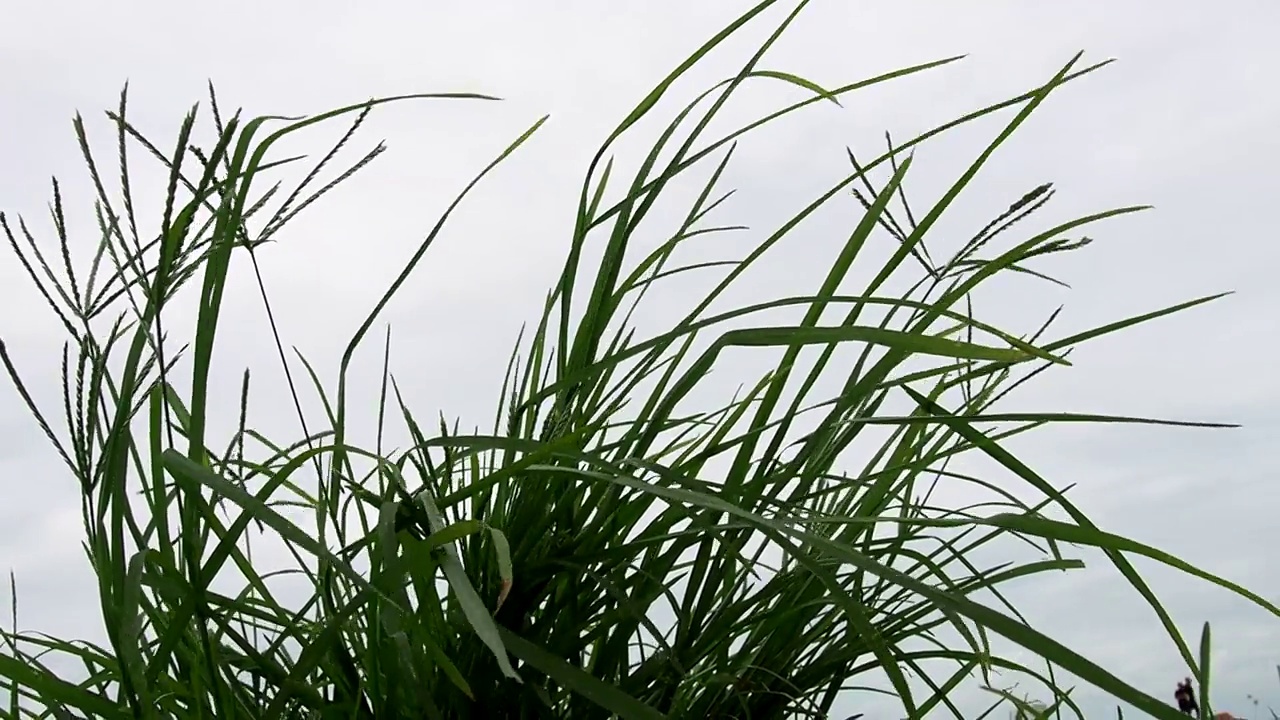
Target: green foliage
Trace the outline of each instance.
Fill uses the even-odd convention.
[[[1128,558],[1143,555],[1228,588],[1280,615],[1265,599],[1158,551],[1098,528],[1053,486],[1000,445],[1006,438],[1056,422],[1159,422],[1140,418],[996,412],[995,402],[1087,341],[1210,301],[1208,296],[1061,338],[1016,337],[972,316],[977,286],[1004,272],[1032,273],[1028,261],[1083,247],[1085,226],[1142,208],[1107,210],[1005,242],[1053,193],[1048,185],[1026,193],[944,262],[935,262],[925,240],[987,161],[1054,90],[1098,68],[1073,61],[1039,88],[934,128],[863,163],[850,154],[851,172],[738,260],[676,266],[677,249],[695,236],[735,229],[708,221],[727,196],[718,186],[737,143],[754,129],[811,105],[951,63],[945,59],[830,89],[759,64],[794,12],[737,74],[697,97],[674,117],[630,181],[617,179],[610,147],[656,108],[686,71],[775,2],[769,0],[740,17],[666,77],[611,134],[586,171],[569,254],[534,329],[513,351],[492,433],[467,434],[417,418],[385,368],[378,398],[350,398],[347,382],[353,355],[469,191],[543,125],[539,120],[466,185],[350,340],[334,385],[277,349],[306,436],[281,441],[254,430],[245,371],[236,433],[211,438],[209,380],[231,260],[252,265],[293,217],[378,154],[363,156],[325,185],[318,180],[374,107],[391,101],[487,99],[465,93],[407,96],[354,105],[307,119],[221,117],[211,90],[213,125],[203,152],[194,146],[197,112],[188,113],[168,154],[142,136],[127,119],[125,95],[115,113],[121,187],[110,192],[79,117],[76,128],[97,196],[101,241],[87,264],[73,255],[55,184],[56,263],[21,223],[2,223],[10,243],[70,337],[62,362],[65,428],[36,406],[2,345],[6,371],[82,488],[87,552],[97,577],[108,647],[6,631],[0,674],[14,696],[6,717],[172,718],[827,717],[837,696],[882,671],[910,717],[961,712],[948,697],[966,677],[1021,672],[1050,687],[1059,710],[1080,713],[1054,674],[1063,669],[1156,717],[1180,718],[1176,711],[1027,624],[999,592],[1005,582],[1084,566],[1060,553],[1063,543],[1098,547],[1152,607],[1201,684],[1206,671]],[[820,206],[860,201],[864,211],[812,295],[772,298],[712,315],[709,306]],[[903,190],[915,149],[940,132],[1009,109],[1012,119],[933,206],[912,209]],[[703,300],[659,334],[637,338],[630,313],[664,279],[695,269],[724,275]],[[731,95],[755,82],[788,82],[812,95],[720,138],[707,139],[707,126]],[[354,117],[343,139],[286,195],[270,175],[303,159],[275,157],[275,143],[312,125]],[[776,367],[723,407],[690,407],[707,371],[746,351],[775,354]],[[669,240],[639,258],[632,242],[677,178],[700,178],[704,187]],[[253,564],[254,531],[285,543],[312,592],[302,604],[282,601]],[[130,187],[130,153],[140,147],[170,175],[158,231],[141,231]],[[1046,560],[979,568],[970,559],[977,549],[1014,538],[1044,549]],[[1018,491],[947,469],[960,453],[985,454],[1024,485]],[[876,231],[892,237],[897,248],[859,292],[844,290]],[[993,498],[971,508],[941,508],[930,499],[940,479],[973,485]],[[993,632],[1034,653],[1047,669],[1024,666],[991,650]],[[88,670],[83,681],[60,677],[41,658],[48,651],[76,658]],[[379,434],[371,446],[352,437],[350,417],[376,408]],[[737,327],[779,307],[804,311],[796,325]],[[180,293],[200,293],[194,325],[181,324],[170,308]],[[303,415],[300,368],[323,403],[322,419]],[[388,450],[381,439],[390,423],[402,423],[412,446]],[[233,595],[211,588],[224,577],[244,578]],[[918,278],[904,295],[886,291],[904,275]],[[840,380],[839,392],[820,395],[821,377]],[[940,680],[924,669],[941,661],[954,669]],[[884,411],[893,402],[910,403],[905,415]],[[859,349],[849,363],[836,348]],[[975,599],[987,592],[1003,609]]]

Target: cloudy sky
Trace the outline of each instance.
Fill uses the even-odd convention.
[[[1280,6],[1261,0],[1215,5],[1181,0],[1158,3],[864,3],[815,0],[763,64],[831,87],[909,65],[967,53],[966,60],[781,121],[744,141],[724,182],[741,196],[720,212],[725,224],[752,225],[757,239],[846,173],[845,146],[871,157],[886,129],[903,138],[1046,81],[1080,49],[1088,62],[1115,56],[1119,62],[1056,93],[995,157],[937,231],[970,234],[1031,187],[1052,180],[1060,191],[1039,225],[1120,205],[1152,204],[1156,210],[1099,225],[1092,247],[1046,264],[1070,291],[1035,282],[1008,282],[984,297],[981,315],[1011,332],[1030,332],[1055,306],[1066,304],[1057,335],[1210,293],[1235,289],[1233,297],[1080,348],[1070,369],[1046,373],[1008,408],[1100,412],[1241,423],[1235,430],[1050,427],[1011,446],[1055,484],[1077,483],[1074,500],[1105,528],[1141,539],[1280,601],[1280,576],[1272,560],[1280,529],[1272,520],[1279,463],[1263,441],[1278,431],[1280,387],[1273,368],[1280,292],[1269,280],[1279,256],[1270,221],[1280,155],[1280,97],[1269,90],[1280,63]],[[363,136],[366,144],[386,137],[391,150],[264,254],[264,270],[286,338],[331,378],[344,341],[463,182],[544,113],[550,123],[476,192],[385,317],[394,325],[396,368],[410,406],[484,423],[517,329],[535,316],[563,258],[583,171],[602,139],[667,72],[748,5],[739,2],[533,3],[220,3],[216,8],[142,0],[127,5],[29,3],[10,11],[0,62],[0,210],[22,214],[47,235],[48,177],[56,174],[85,231],[89,193],[69,121],[80,110],[108,160],[113,141],[101,110],[113,107],[127,79],[134,122],[168,148],[183,114],[213,80],[223,104],[255,114],[301,115],[385,94],[482,91],[505,101],[429,101],[376,112]],[[81,552],[77,489],[11,391],[0,392],[0,568],[17,573],[22,628],[72,636],[101,638],[91,579]],[[1105,563],[1085,553],[1091,569],[1065,579],[1025,583],[1013,595],[1034,622],[1144,690],[1163,697],[1186,672],[1149,610]],[[1250,715],[1248,694],[1279,707],[1280,622],[1226,592],[1148,564],[1140,564],[1193,644],[1203,621],[1214,623],[1216,706]],[[11,258],[0,261],[0,333],[40,402],[57,407],[56,358],[61,332]],[[814,287],[857,214],[850,200],[806,225],[801,238],[773,258],[758,285],[770,297]],[[216,381],[233,391],[243,367],[275,368],[270,346],[249,339],[264,329],[259,303],[242,273],[228,292]],[[1000,128],[999,119],[955,132],[923,149],[906,185],[922,204],[936,198]],[[678,89],[664,119],[705,86],[733,73],[780,15],[776,13],[711,58]],[[741,121],[804,96],[793,87],[754,84],[728,114]],[[1113,702],[1085,686],[1076,695],[1090,715],[1112,712]],[[652,304],[652,323],[687,306],[675,293]],[[644,137],[619,150],[630,170],[644,148]],[[720,368],[734,383],[752,380],[757,367]],[[261,421],[293,433],[288,411]],[[286,397],[262,382],[261,408]]]

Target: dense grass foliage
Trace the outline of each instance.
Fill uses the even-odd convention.
[[[721,215],[723,170],[752,130],[816,103],[837,102],[861,89],[946,65],[946,59],[829,89],[762,65],[761,58],[804,5],[795,8],[737,74],[687,102],[629,180],[618,177],[610,151],[695,63],[775,3],[769,0],[742,16],[666,77],[609,136],[586,171],[564,271],[512,354],[493,428],[487,434],[415,415],[384,370],[379,396],[358,398],[347,390],[352,356],[378,334],[379,317],[471,190],[543,125],[536,123],[466,185],[350,340],[337,378],[323,379],[276,341],[304,434],[271,438],[254,429],[248,371],[239,398],[213,395],[208,384],[231,263],[252,267],[294,217],[377,154],[331,172],[363,118],[387,101],[482,99],[478,95],[440,94],[374,100],[305,119],[223,117],[211,92],[211,125],[188,113],[166,153],[129,123],[124,95],[114,112],[118,168],[105,172],[79,118],[76,127],[95,190],[101,240],[91,258],[73,254],[56,185],[53,242],[37,240],[23,221],[3,220],[9,242],[67,334],[61,408],[38,407],[6,352],[7,373],[82,488],[86,549],[98,582],[107,647],[6,630],[0,675],[13,695],[5,717],[184,718],[828,718],[836,702],[857,704],[865,679],[880,673],[909,716],[965,716],[949,699],[959,683],[1003,669],[1038,679],[1062,714],[1081,715],[1058,676],[1063,670],[1156,717],[1178,718],[1176,711],[1026,623],[998,592],[1004,584],[1035,574],[1083,567],[1061,551],[1066,544],[1099,547],[1158,616],[1208,697],[1208,643],[1192,651],[1128,558],[1141,554],[1232,590],[1280,615],[1280,610],[1241,588],[1097,526],[1001,443],[1013,435],[1059,422],[1158,422],[1136,418],[999,412],[995,405],[1029,377],[1063,365],[1080,344],[1213,300],[1205,297],[1053,340],[1045,327],[1021,337],[974,318],[969,299],[990,278],[1087,244],[1086,226],[1142,208],[1116,208],[1038,230],[1028,218],[1054,194],[1048,185],[1010,196],[1010,207],[945,259],[926,239],[987,161],[1054,91],[1099,67],[1071,62],[1039,88],[962,117],[861,161],[850,153],[850,172],[737,260],[695,266],[721,279],[662,332],[639,337],[631,321],[634,308],[679,272],[677,250],[690,238],[734,229]],[[827,202],[861,209],[829,271],[804,297],[774,297],[758,286],[756,304],[712,314],[713,302]],[[941,132],[1000,112],[1008,123],[934,204],[913,208],[904,191],[913,153]],[[809,97],[722,137],[707,137],[709,123],[732,94],[761,82],[797,85]],[[347,118],[351,129],[290,191],[273,182],[277,169],[305,162],[273,152],[285,136]],[[698,407],[696,390],[710,369],[729,374],[741,353],[767,354],[777,364],[724,407]],[[264,535],[287,545],[310,592],[301,604],[282,599],[252,557]],[[169,179],[161,218],[135,218],[129,168],[161,162]],[[1014,539],[1043,548],[1045,560],[983,567],[970,560],[978,549]],[[961,453],[985,454],[1025,486],[1018,488],[954,472],[948,464]],[[631,240],[658,214],[684,218],[677,232],[652,252],[638,253]],[[892,239],[894,250],[865,287],[847,287],[874,240]],[[969,484],[987,500],[974,507],[943,507],[932,499],[937,483]],[[210,412],[236,402],[241,421],[231,437],[212,437]],[[992,651],[992,634],[1029,650],[1044,663],[1027,666]],[[691,207],[671,208],[676,178],[703,183]],[[59,676],[43,658],[49,652],[77,659],[85,677]],[[781,307],[798,310],[795,324],[764,327],[752,319]],[[199,294],[194,324],[175,319],[173,304],[183,294]],[[377,413],[377,438],[356,438],[352,418]],[[322,416],[303,414],[303,393],[323,398]],[[382,439],[395,424],[412,442],[392,449]],[[243,579],[234,593],[213,588],[227,577]],[[821,394],[819,378],[835,378],[838,392]]]

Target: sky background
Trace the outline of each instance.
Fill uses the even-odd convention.
[[[959,63],[846,97],[843,109],[823,104],[750,136],[739,149],[723,184],[739,191],[717,218],[754,228],[734,245],[755,242],[847,172],[846,145],[865,158],[879,153],[885,129],[900,139],[1045,82],[1080,49],[1088,62],[1114,57],[1120,61],[1055,93],[989,164],[934,233],[950,250],[1035,185],[1052,180],[1059,195],[1027,228],[1118,206],[1152,204],[1155,210],[1092,227],[1093,246],[1042,264],[1072,289],[1023,280],[1004,282],[982,296],[980,317],[1014,333],[1031,332],[1057,305],[1066,305],[1054,336],[1214,292],[1235,290],[1230,298],[1081,347],[1069,367],[1044,374],[1005,408],[1093,412],[1241,423],[1235,430],[1057,426],[1010,444],[1024,460],[1058,485],[1077,483],[1073,498],[1097,522],[1280,600],[1275,449],[1280,381],[1273,372],[1280,296],[1271,276],[1280,257],[1269,220],[1280,159],[1280,96],[1270,90],[1280,65],[1280,4],[1240,0],[1215,13],[1204,3],[858,3],[817,0],[805,12],[763,63],[831,87],[910,65],[967,53]],[[217,9],[141,0],[127,5],[29,3],[10,11],[0,68],[0,210],[23,214],[41,237],[52,238],[45,211],[51,174],[59,177],[75,225],[91,231],[91,199],[69,120],[81,111],[105,163],[115,144],[104,116],[128,80],[133,121],[167,149],[185,112],[214,82],[224,110],[297,116],[385,94],[482,91],[505,101],[426,101],[375,112],[358,148],[386,137],[391,151],[295,225],[262,258],[275,310],[288,338],[330,379],[349,335],[462,184],[544,113],[551,121],[472,195],[384,318],[393,324],[395,368],[410,407],[486,423],[519,324],[534,320],[563,259],[584,170],[600,143],[657,81],[748,5],[736,2],[558,3],[220,3]],[[0,567],[17,576],[22,629],[101,639],[93,581],[82,555],[78,490],[12,391],[1,391],[0,413]],[[1042,629],[1152,694],[1167,698],[1185,669],[1149,609],[1101,559],[1084,552],[1089,571],[1019,585],[1013,598]],[[1280,708],[1280,623],[1240,597],[1142,561],[1141,568],[1194,645],[1203,621],[1213,623],[1215,706],[1253,717],[1248,694]],[[0,332],[39,403],[57,409],[61,331],[11,257],[0,261]],[[844,195],[802,228],[738,300],[750,302],[814,288],[859,212]],[[235,393],[243,367],[276,368],[250,277],[241,271],[228,291],[214,385]],[[926,145],[905,184],[919,207],[936,199],[1009,118],[1007,113]],[[776,9],[678,85],[663,120],[708,85],[732,74],[781,16]],[[778,83],[756,83],[730,109],[723,130],[804,95]],[[280,389],[265,379],[254,392],[264,427],[295,432]],[[658,325],[687,306],[688,296],[660,293],[640,323]],[[753,379],[760,368],[735,356],[719,367],[729,386]],[[618,150],[622,164],[633,171],[657,124]],[[1076,696],[1090,716],[1113,712],[1113,702],[1086,686]],[[141,197],[164,181],[153,165],[139,180]],[[289,148],[320,150],[338,127]]]

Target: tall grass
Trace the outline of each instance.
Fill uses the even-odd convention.
[[[67,334],[61,408],[38,408],[2,345],[0,354],[14,385],[82,488],[87,552],[96,575],[107,647],[6,630],[0,672],[13,696],[5,717],[185,718],[822,717],[875,691],[856,689],[881,672],[908,716],[964,715],[950,697],[967,678],[1014,670],[1041,680],[1062,712],[1082,714],[1058,676],[1063,670],[1156,717],[1179,718],[1175,710],[1026,623],[999,588],[1028,575],[1081,568],[1060,546],[1097,546],[1146,600],[1208,695],[1207,642],[1193,652],[1128,558],[1142,554],[1229,589],[1280,615],[1279,608],[1225,580],[1096,526],[1051,484],[1001,446],[1010,437],[1050,423],[1161,421],[1063,413],[1000,413],[997,401],[1086,342],[1211,301],[1204,297],[1050,341],[1046,326],[1023,338],[975,319],[970,300],[976,288],[1003,272],[1032,272],[1027,261],[1081,248],[1086,226],[1142,208],[1116,208],[1032,232],[1027,218],[1054,194],[1046,185],[1023,195],[944,262],[925,240],[988,160],[1055,90],[1101,67],[1072,61],[1041,87],[942,125],[861,162],[850,154],[850,172],[739,259],[696,267],[723,277],[694,308],[651,337],[637,337],[631,314],[652,288],[694,267],[677,265],[676,252],[688,239],[733,228],[710,219],[728,195],[719,186],[736,144],[765,123],[874,85],[944,66],[949,58],[828,89],[760,62],[805,3],[800,2],[737,74],[691,100],[669,124],[630,180],[616,176],[610,148],[654,109],[683,74],[775,2],[763,1],[701,47],[639,103],[596,152],[581,188],[570,252],[532,332],[516,342],[491,433],[470,433],[414,415],[385,367],[376,398],[348,394],[349,366],[387,306],[470,191],[541,127],[539,120],[467,183],[348,342],[336,380],[322,378],[275,340],[303,435],[272,439],[253,429],[247,370],[238,399],[211,395],[209,381],[231,261],[253,268],[291,219],[378,153],[330,171],[367,114],[389,101],[483,99],[467,94],[414,95],[366,102],[305,119],[221,117],[211,91],[212,124],[199,151],[194,108],[165,152],[130,124],[124,95],[114,112],[119,183],[111,187],[78,116],[75,127],[94,188],[101,240],[91,258],[74,257],[57,185],[53,203],[55,242],[37,241],[23,221],[2,221],[10,244]],[[807,296],[770,298],[714,315],[708,308],[821,205],[835,202],[863,209],[825,277]],[[1009,121],[934,205],[912,208],[903,190],[916,148],[941,132],[1004,110]],[[708,137],[707,127],[731,95],[760,81],[790,83],[811,95],[722,137]],[[272,154],[277,142],[315,125],[348,118],[351,128],[291,191],[270,179],[277,169],[303,161]],[[771,353],[777,366],[720,408],[690,402],[706,373],[740,352]],[[631,244],[679,178],[704,182],[677,232],[641,258]],[[168,168],[168,186],[157,230],[135,216],[129,176],[138,150]],[[310,591],[303,603],[283,601],[252,556],[264,535],[286,545]],[[1047,560],[978,567],[975,551],[1014,538],[1044,549]],[[1016,489],[947,469],[960,453],[985,454],[1026,486]],[[896,248],[863,289],[845,289],[872,236],[892,238]],[[993,498],[975,507],[941,507],[931,499],[937,484],[972,485]],[[240,422],[231,437],[211,437],[209,415],[235,402]],[[1029,667],[993,650],[993,633],[1033,653],[1044,662]],[[752,318],[781,307],[804,311],[792,326],[750,326]],[[378,431],[366,444],[352,436],[352,417],[376,411]],[[43,658],[57,653],[83,664],[84,679],[58,675]],[[175,297],[199,292],[192,324],[174,320]],[[395,423],[413,440],[405,449],[383,444]],[[305,392],[323,400],[322,417],[302,412]],[[820,376],[843,382],[837,393],[819,394]],[[903,295],[886,291],[904,276],[916,278]],[[213,589],[227,578],[242,579],[233,593]]]

